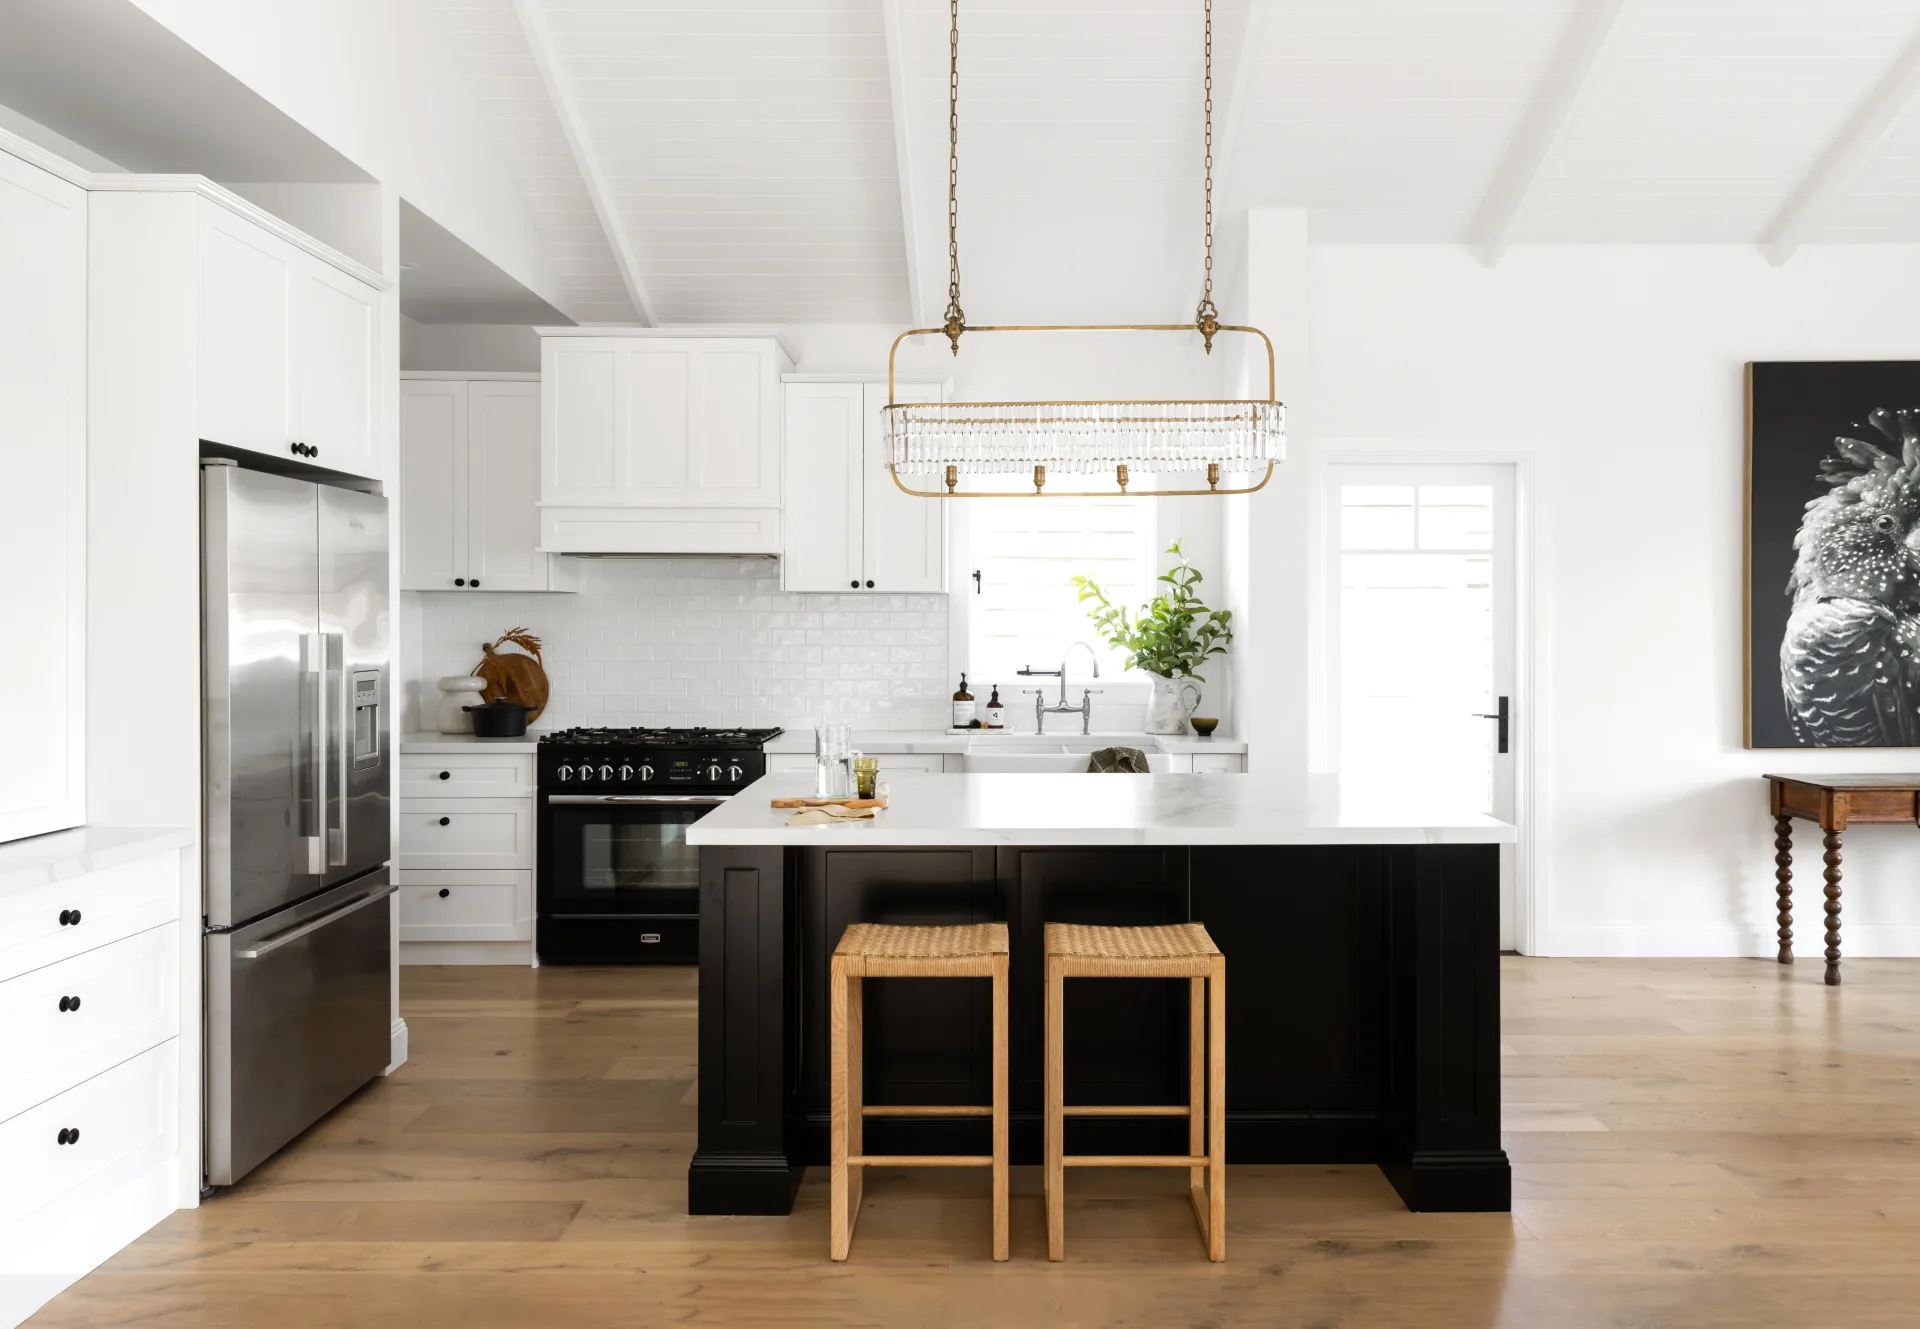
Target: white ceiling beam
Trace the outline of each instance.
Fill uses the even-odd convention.
[[[650,327],[658,324],[643,280],[630,235],[618,215],[601,161],[587,134],[579,104],[561,68],[555,44],[536,0],[511,0],[544,85],[582,178],[639,321]]]
[[[881,0],[887,61],[910,316],[914,327],[928,326],[927,301],[919,255],[921,235],[910,134],[911,107],[907,65],[901,21],[900,0]]]
[[[1913,39],[1868,94],[1831,145],[1792,194],[1762,241],[1770,262],[1782,265],[1812,236],[1841,197],[1853,186],[1920,100],[1920,37]]]
[[[1602,83],[1620,48],[1628,17],[1642,0],[1585,0],[1574,16],[1539,89],[1491,182],[1472,234],[1484,261],[1491,267],[1502,256],[1537,187],[1564,146],[1570,129]]]

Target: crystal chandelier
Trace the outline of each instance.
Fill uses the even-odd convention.
[[[968,326],[961,305],[957,238],[958,0],[950,0],[949,163],[949,295],[943,327],[906,330],[895,339],[889,357],[889,403],[886,407],[890,473],[903,492],[926,498],[1164,496],[1250,493],[1264,487],[1285,451],[1285,407],[1276,397],[1272,342],[1257,328],[1220,323],[1212,297],[1212,0],[1205,0],[1205,272],[1203,293],[1191,324]],[[946,336],[956,357],[966,332],[1188,332],[1199,331],[1207,355],[1217,334],[1228,331],[1259,338],[1266,357],[1267,397],[1221,400],[1117,400],[903,403],[894,400],[894,365],[901,345],[911,337]],[[1153,475],[1204,473],[1206,487],[1129,489],[1130,469]],[[1032,488],[1012,492],[960,489],[961,476],[1031,475]],[[1110,476],[1116,489],[1066,491],[1046,489],[1049,472]],[[918,489],[901,477],[933,476],[939,488]],[[1240,477],[1242,484],[1222,486],[1223,474]]]

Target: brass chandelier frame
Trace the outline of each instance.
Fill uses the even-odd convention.
[[[949,231],[950,284],[943,326],[909,329],[896,337],[889,351],[887,420],[890,453],[896,412],[930,405],[896,401],[896,363],[900,347],[912,337],[946,336],[956,357],[964,333],[1199,332],[1209,356],[1216,333],[1233,332],[1258,337],[1265,351],[1269,387],[1265,398],[1223,399],[1118,399],[951,403],[988,410],[1088,406],[1244,406],[1250,424],[1262,412],[1282,408],[1276,394],[1275,356],[1271,340],[1257,327],[1220,323],[1212,297],[1212,0],[1205,0],[1204,79],[1205,150],[1205,253],[1203,294],[1191,323],[999,325],[968,326],[961,306],[957,230],[957,181],[959,0],[950,0]],[[1070,498],[1224,496],[1255,493],[1270,481],[1277,461],[1269,457],[1258,481],[1247,485],[1221,487],[1221,463],[1208,463],[1206,488],[1130,490],[1127,464],[1115,465],[1116,491],[1046,491],[1046,466],[1035,464],[1031,491],[959,490],[958,464],[945,465],[942,489],[922,490],[905,483],[891,454],[887,469],[898,490],[918,498]],[[1037,415],[1001,417],[1003,423],[1047,423]]]

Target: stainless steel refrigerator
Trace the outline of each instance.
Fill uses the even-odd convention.
[[[390,1051],[389,711],[388,514],[385,498],[208,460],[202,466],[205,810],[205,1172],[212,1186],[235,1182],[386,1068]]]

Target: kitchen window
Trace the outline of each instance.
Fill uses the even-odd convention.
[[[1099,637],[1071,580],[1076,574],[1094,578],[1114,603],[1135,610],[1145,599],[1155,570],[1156,529],[1154,500],[1145,498],[959,500],[952,503],[955,537],[953,601],[957,667],[965,669],[973,691],[983,704],[996,683],[1007,708],[1032,707],[1023,689],[1044,685],[1057,690],[1058,680],[1019,678],[1020,668],[1057,669],[1068,646],[1081,640],[1093,647],[1100,664],[1102,701],[1112,703],[1118,690],[1145,692],[1139,674],[1122,672],[1124,657]],[[1092,682],[1084,653],[1077,650],[1069,663],[1070,703],[1078,700],[1078,689]]]

